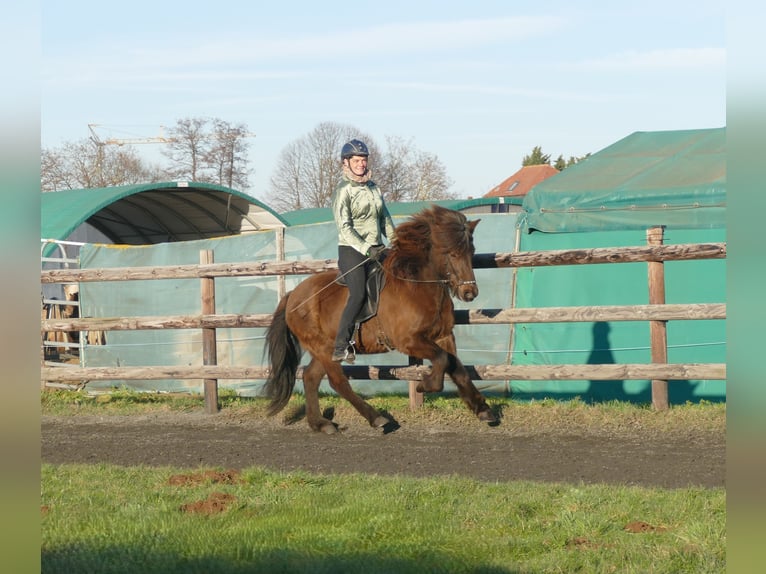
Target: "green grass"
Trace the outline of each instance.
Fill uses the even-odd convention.
[[[636,572],[679,572],[700,573],[725,571],[725,492],[721,489],[682,489],[670,491],[632,487],[541,484],[529,482],[487,484],[462,478],[419,479],[360,475],[325,476],[306,473],[278,473],[252,467],[243,472],[239,483],[229,484],[209,480],[176,486],[169,480],[179,469],[125,468],[103,465],[42,465],[42,571],[118,573],[137,572],[187,573],[292,572],[318,573],[527,572]],[[229,506],[218,513],[200,514],[183,510],[184,505],[205,500],[216,493],[230,494]],[[656,529],[638,533],[627,532],[623,527],[639,520]]]
[[[665,412],[655,412],[649,404],[637,404],[617,401],[591,404],[576,399],[563,401],[549,399],[526,402],[500,397],[490,397],[487,402],[507,421],[492,432],[504,432],[510,426],[530,432],[576,432],[581,433],[640,432],[645,433],[682,432],[690,434],[701,432],[724,432],[726,425],[726,403],[703,402],[674,405]],[[107,394],[89,394],[83,391],[48,390],[41,393],[41,408],[44,415],[68,416],[85,415],[129,415],[169,412],[200,412],[204,407],[204,398],[198,394],[170,394],[117,389]],[[371,405],[392,415],[403,424],[424,424],[465,425],[471,429],[477,429],[476,418],[455,396],[426,395],[424,406],[415,413],[410,412],[408,397],[397,395],[379,395],[367,399]],[[262,398],[242,398],[231,390],[221,389],[219,393],[220,417],[266,417],[267,400]],[[320,397],[321,408],[333,408],[339,419],[352,424],[366,424],[346,401],[334,395]],[[294,395],[284,413],[285,418],[292,417],[291,413],[300,412],[303,405],[303,396]]]
[[[512,482],[489,484],[458,477],[423,479],[366,475],[323,475],[300,472],[278,473],[255,467],[244,470],[237,481],[197,480],[179,484],[170,478],[183,472],[200,479],[201,469],[121,467],[105,465],[43,465],[41,483],[42,571],[48,573],[248,573],[467,573],[723,573],[726,561],[726,490],[691,488],[668,490],[625,486]],[[514,426],[528,432],[573,431],[607,433],[725,432],[725,404],[682,404],[659,414],[646,405],[615,403],[591,405],[578,401],[521,403],[494,397],[489,403],[503,415],[505,422],[491,432]],[[89,395],[83,392],[57,391],[41,393],[42,414],[68,416],[99,414],[121,416],[161,412],[199,412],[204,403],[201,396],[173,396],[119,390],[109,395]],[[476,429],[475,419],[456,398],[430,397],[417,413],[410,413],[406,397],[380,396],[368,402],[393,414],[402,424],[467,424]],[[265,416],[265,400],[245,399],[223,390],[219,417]],[[322,397],[322,407],[332,407],[343,421],[359,418],[346,403],[334,397]],[[187,506],[225,496],[215,512],[192,512]],[[287,410],[300,410],[303,397],[295,396]],[[626,525],[646,524],[642,532],[628,532]]]

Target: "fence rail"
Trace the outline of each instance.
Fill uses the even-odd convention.
[[[560,307],[502,309],[455,310],[454,314],[456,324],[467,325],[488,324],[535,323],[566,322],[631,321],[705,320],[726,318],[726,305],[715,303],[705,304],[686,304]],[[47,319],[42,321],[42,330],[47,332],[156,330],[169,329],[232,328],[248,328],[267,327],[271,324],[272,314],[201,314],[194,315],[99,318]]]
[[[604,248],[476,254],[473,259],[473,266],[477,269],[620,263],[679,261],[726,258],[726,243],[710,243],[610,248]],[[89,269],[70,269],[42,270],[41,283],[112,281],[209,278],[247,276],[295,275],[310,274],[330,270],[337,270],[337,261],[332,259],[287,262],[219,263],[191,265]]]
[[[466,366],[475,380],[578,380],[582,379],[603,381],[659,378],[671,380],[705,379],[722,380],[726,378],[725,364],[711,363],[690,363],[686,364],[616,364],[588,365],[500,365]],[[137,380],[188,379],[265,379],[270,371],[264,367],[230,366],[200,366],[116,367],[61,368],[55,367],[44,367],[41,372],[44,379],[49,381],[86,380],[111,380],[116,379]],[[399,366],[343,366],[344,371],[349,378],[363,380],[419,380],[430,371],[430,367],[403,365]],[[302,368],[298,369],[298,376],[302,376]]]

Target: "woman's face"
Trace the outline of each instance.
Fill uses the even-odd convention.
[[[367,169],[368,162],[368,158],[363,156],[353,156],[347,160],[350,169],[354,175],[358,176],[362,176],[366,173]]]

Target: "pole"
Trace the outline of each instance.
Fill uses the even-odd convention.
[[[202,328],[203,366],[217,365],[217,345],[215,328]],[[201,302],[203,315],[215,315],[215,287],[214,278],[204,276],[201,280]],[[205,410],[206,414],[214,414],[219,412],[218,395],[218,379],[203,379]],[[214,255],[212,250],[200,250],[200,265],[210,264],[214,262]]]
[[[652,363],[668,364],[667,342],[667,322],[652,320],[650,324],[651,358]],[[660,261],[648,261],[649,304],[665,304],[665,290],[664,263]],[[651,381],[652,395],[652,405],[655,410],[661,411],[669,409],[668,392],[668,381],[656,379]],[[664,225],[647,229],[647,243],[651,246],[659,246],[663,244],[664,234]]]

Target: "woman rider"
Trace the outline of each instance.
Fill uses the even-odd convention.
[[[372,180],[368,167],[369,152],[365,143],[357,139],[352,139],[343,146],[341,153],[343,175],[334,192],[332,208],[338,231],[338,265],[348,287],[348,300],[341,316],[332,357],[332,361],[353,363],[355,357],[353,336],[356,317],[366,302],[367,261],[377,259],[384,249],[383,240],[384,235],[390,243],[394,237],[394,224],[378,187]]]

